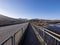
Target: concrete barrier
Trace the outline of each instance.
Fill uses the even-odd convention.
[[[8,37],[10,38],[5,39],[5,41],[3,41],[0,45],[12,45],[13,44],[12,39],[13,41],[12,37]]]
[[[60,38],[58,38],[46,31],[45,32],[46,28],[45,30],[44,28],[34,25],[33,26],[39,34],[39,36],[41,36],[44,41],[47,45],[60,45]]]
[[[18,44],[24,35],[25,32],[27,27],[28,27],[28,23],[24,24],[26,25],[22,24],[22,27],[18,29],[20,30],[15,30],[14,34],[13,32],[11,36],[11,34],[7,37],[1,42],[0,41],[0,45],[18,45]]]

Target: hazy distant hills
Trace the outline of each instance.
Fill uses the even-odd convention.
[[[60,23],[60,20],[51,20],[39,19],[31,19],[30,22],[40,26],[48,24],[53,24]]]
[[[32,19],[29,21],[34,22],[58,22],[59,24],[60,20],[52,20],[40,19]]]
[[[38,25],[43,25],[49,23],[60,23],[60,20],[51,20],[39,19],[31,19],[29,20],[20,18],[18,19],[11,18],[6,16],[4,16],[0,14],[0,26],[4,26],[16,24],[19,24],[27,22],[31,22],[32,24],[32,22]]]
[[[16,19],[5,16],[4,16],[0,14],[0,26],[10,25],[14,24],[23,23],[27,21],[28,20],[22,19]]]

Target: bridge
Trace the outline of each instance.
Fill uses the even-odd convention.
[[[8,26],[0,27],[0,45],[60,45],[60,34],[58,34],[52,31],[45,28],[41,26],[37,26],[33,24],[27,23],[22,23],[24,24],[20,24],[12,25]]]

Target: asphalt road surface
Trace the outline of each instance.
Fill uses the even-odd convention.
[[[8,26],[0,27],[0,43],[6,39],[7,38],[8,38],[13,35],[19,30],[21,30],[21,28],[25,28],[24,29],[27,27],[28,23],[23,23],[25,24],[20,24],[12,25]]]

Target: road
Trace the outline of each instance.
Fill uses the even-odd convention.
[[[25,24],[20,24],[12,25],[8,26],[0,27],[0,44],[2,42],[7,38],[13,35],[14,35],[14,32],[15,34],[18,30],[22,30],[20,29],[24,27],[24,29],[27,27],[28,23],[23,23]]]
[[[23,39],[22,45],[40,45],[40,43],[37,38],[35,34],[31,25],[29,24],[29,27],[28,24],[29,23],[22,23],[24,24],[20,24],[12,25],[8,26],[0,27],[0,44],[1,44],[9,38],[9,37],[14,36],[14,33],[15,35],[17,31],[22,30],[23,27],[23,30],[27,31],[25,33],[24,32],[25,36],[23,34],[24,37],[24,41]],[[22,43],[18,44],[20,45]],[[28,26],[28,28],[26,27]],[[16,39],[16,37],[14,38]],[[26,30],[26,28],[27,28],[27,29]],[[18,35],[17,34],[17,36],[18,36]],[[17,40],[15,40],[15,41],[16,41]],[[18,43],[19,43],[19,42],[18,41]],[[8,44],[9,44],[9,43],[8,42]]]
[[[17,31],[22,30],[22,27],[25,31],[26,30],[25,34],[24,38],[22,42],[22,45],[41,45],[36,36],[31,25],[29,24],[29,27],[28,24],[28,23],[22,23],[24,24],[19,24],[8,26],[0,27],[0,44],[2,42],[7,38],[14,35]],[[50,25],[45,25],[44,27],[48,29],[53,32],[54,32],[60,35],[60,29],[59,31],[60,27],[57,25],[52,25],[54,24]],[[44,37],[43,36],[43,32],[41,30],[37,29],[36,29],[42,37],[43,39]],[[26,27],[28,26],[28,28]],[[39,28],[40,28],[40,27],[39,26]],[[26,28],[27,28],[28,29],[26,29]]]

